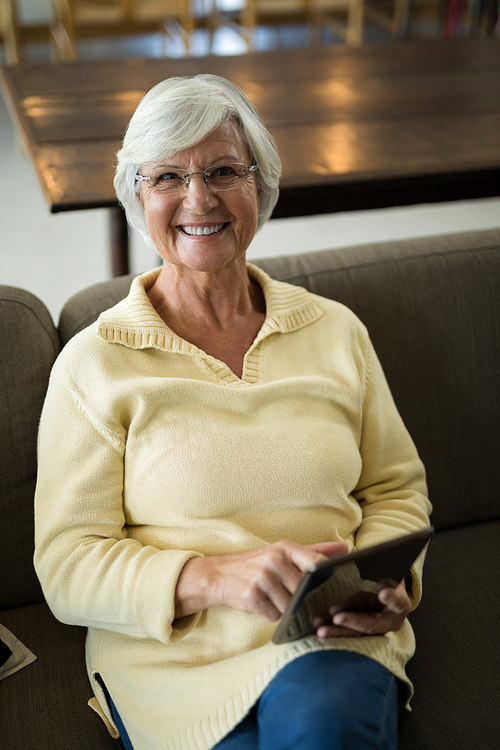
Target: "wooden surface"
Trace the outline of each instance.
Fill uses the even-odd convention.
[[[500,39],[478,40],[438,40],[367,45],[354,49],[339,45],[247,54],[239,56],[172,59],[135,58],[94,62],[24,65],[0,70],[4,95],[26,143],[51,212],[116,206],[112,182],[114,161],[125,127],[140,99],[151,86],[170,76],[210,72],[225,76],[240,85],[258,109],[277,142],[283,165],[282,193],[274,216],[300,215],[454,199],[500,195]]]

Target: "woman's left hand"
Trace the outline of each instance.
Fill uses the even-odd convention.
[[[332,617],[332,624],[318,622],[317,636],[321,638],[330,637],[357,637],[367,635],[381,635],[391,631],[398,631],[402,626],[405,619],[411,610],[412,605],[404,583],[400,583],[397,587],[382,587],[378,593],[378,597],[384,608],[377,612],[369,613],[358,611],[338,611],[338,607],[330,610]]]

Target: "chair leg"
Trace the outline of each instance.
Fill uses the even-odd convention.
[[[179,24],[182,30],[184,41],[184,45],[187,55],[191,55],[193,38],[195,27],[195,22],[191,8],[191,4],[190,0],[182,0],[180,15],[180,20]]]
[[[364,0],[350,0],[349,5],[348,12],[347,29],[346,40],[349,45],[357,46],[362,44],[363,38],[364,8]]]
[[[65,61],[72,61],[77,59],[77,53],[76,38],[71,0],[52,0],[53,20],[51,26],[51,39],[53,52],[53,56],[57,59]]]
[[[21,60],[19,27],[17,21],[17,13],[15,0],[0,0],[1,4],[1,15],[3,22],[3,32],[5,55],[6,62],[8,66],[19,64]]]
[[[255,4],[255,0],[246,0],[243,8],[241,12],[241,26],[243,30],[243,37],[250,50],[254,49],[255,43],[255,30],[257,22],[257,12]]]
[[[391,33],[392,38],[405,39],[408,35],[409,29],[410,7],[410,0],[395,0],[395,6],[393,22]]]

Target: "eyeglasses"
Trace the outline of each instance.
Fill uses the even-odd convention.
[[[136,181],[147,181],[152,189],[173,195],[181,194],[187,191],[190,184],[191,177],[195,175],[202,175],[206,187],[213,192],[233,189],[238,186],[240,180],[246,178],[252,173],[257,172],[259,168],[256,164],[249,167],[241,163],[232,162],[225,164],[213,165],[202,171],[189,173],[185,170],[175,167],[165,167],[159,176],[155,177],[136,175]]]

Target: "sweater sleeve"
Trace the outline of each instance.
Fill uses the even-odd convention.
[[[39,468],[35,498],[35,567],[47,601],[55,616],[65,623],[111,630],[137,637],[149,637],[165,642],[181,638],[197,622],[197,615],[179,621],[173,626],[175,588],[178,576],[184,564],[199,553],[179,550],[161,550],[142,544],[128,536],[122,499],[123,491],[125,436],[113,431],[91,411],[76,390],[52,375],[42,415],[39,432],[38,457]]]
[[[361,549],[429,526],[431,507],[428,497],[424,467],[418,455],[417,450],[405,426],[395,404],[380,363],[370,341],[366,359],[365,384],[363,394],[360,451],[362,459],[362,471],[354,495],[361,505],[363,517],[356,535],[356,548]],[[424,554],[421,554],[412,568],[412,603],[414,609],[420,600],[422,589],[422,573]]]

